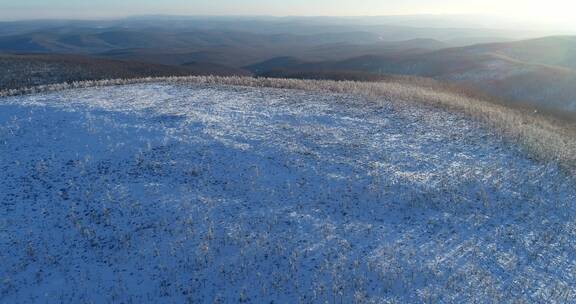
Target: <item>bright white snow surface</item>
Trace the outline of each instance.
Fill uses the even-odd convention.
[[[319,302],[340,303],[481,303],[530,302],[564,303],[576,301],[576,243],[575,182],[553,166],[536,162],[486,129],[457,114],[410,103],[366,100],[358,97],[274,89],[163,84],[147,84],[76,90],[0,99],[0,303],[299,303]]]

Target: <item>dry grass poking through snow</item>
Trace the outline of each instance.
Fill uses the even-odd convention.
[[[188,83],[157,83],[83,89],[3,98],[0,105],[0,303],[461,303],[576,303],[576,180],[559,171],[557,166],[529,159],[517,146],[504,141],[498,133],[463,115],[429,105],[382,98],[376,100],[356,95]]]
[[[389,101],[398,100],[420,102],[446,107],[452,110],[462,112],[499,130],[507,137],[512,139],[528,149],[534,156],[549,161],[557,161],[572,173],[576,172],[576,122],[534,112],[527,109],[514,108],[473,97],[465,93],[459,93],[445,88],[410,83],[400,80],[393,80],[389,82],[369,82],[289,79],[240,77],[196,76],[189,77],[169,77],[89,81],[41,86],[28,88],[0,91],[0,97],[34,93],[56,91],[65,89],[140,83],[153,83],[157,82],[213,84],[290,89],[352,94],[356,94],[372,98],[383,98]]]

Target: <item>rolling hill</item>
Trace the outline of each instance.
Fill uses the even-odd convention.
[[[458,17],[450,16],[391,16],[369,17],[302,17],[228,16],[136,16],[120,19],[98,20],[35,20],[11,22],[0,22],[0,36],[15,35],[41,31],[46,31],[70,34],[81,32],[100,32],[112,30],[143,31],[165,31],[186,32],[191,30],[206,31],[236,31],[267,35],[284,34],[298,34],[305,33],[310,35],[361,32],[376,34],[384,40],[389,41],[428,38],[447,41],[459,41],[469,44],[488,38],[492,41],[515,40],[550,35],[551,31],[534,30],[528,26],[504,24],[496,20],[491,20],[489,27],[485,26],[487,22],[486,16],[479,17],[463,16]]]
[[[554,36],[535,39],[518,41],[503,43],[495,43],[471,46],[463,48],[463,51],[467,51],[473,53],[492,53],[497,54],[525,62],[539,64],[558,66],[572,69],[576,68],[576,36]]]
[[[275,76],[335,72],[357,72],[372,73],[378,75],[391,74],[420,76],[462,85],[506,100],[532,104],[538,106],[576,112],[576,71],[570,68],[576,63],[575,57],[576,37],[548,37],[546,38],[506,43],[477,45],[459,48],[448,48],[426,52],[377,55],[367,55],[339,61],[303,62],[296,64],[275,64],[267,71],[262,68],[268,62],[280,62],[272,60],[255,65],[258,74]]]
[[[109,29],[95,32],[91,30],[87,32],[81,31],[77,33],[62,33],[51,31],[42,31],[10,36],[0,37],[0,51],[13,52],[49,52],[56,53],[73,52],[94,53],[120,49],[145,48],[181,49],[188,48],[233,47],[245,46],[258,47],[278,47],[297,46],[302,47],[315,46],[324,44],[345,42],[353,44],[372,43],[380,41],[380,37],[376,34],[364,32],[327,33],[314,35],[280,34],[258,34],[236,31],[207,30],[201,31],[192,29],[188,31],[152,30],[119,30]]]
[[[283,33],[285,34],[257,34],[237,31],[203,30],[176,31],[172,30],[138,30],[116,29],[98,30],[91,29],[74,32],[42,31],[10,36],[0,37],[0,53],[75,54],[88,55],[112,59],[139,61],[160,64],[176,65],[193,61],[225,65],[233,67],[240,67],[252,64],[281,55],[302,57],[308,60],[334,60],[374,53],[425,50],[429,51],[449,46],[445,43],[431,39],[419,39],[403,41],[383,41],[379,35],[367,32],[355,32],[327,33],[310,35]]]

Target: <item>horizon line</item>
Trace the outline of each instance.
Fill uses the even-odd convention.
[[[20,18],[10,19],[0,18],[0,22],[38,21],[91,21],[114,20],[118,20],[131,18],[148,17],[161,17],[184,18],[367,18],[390,17],[465,17],[469,16],[484,17],[497,17],[504,18],[504,16],[497,14],[491,14],[479,13],[475,14],[471,13],[425,13],[403,14],[365,15],[280,15],[268,14],[264,15],[260,14],[199,14],[184,15],[174,14],[152,13],[148,14],[133,14],[117,16],[105,16],[83,17],[60,17],[30,18]]]

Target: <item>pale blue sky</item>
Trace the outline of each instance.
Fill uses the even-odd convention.
[[[526,18],[544,21],[567,22],[572,20],[576,5],[572,0],[398,0],[0,0],[0,19],[65,18],[74,18],[81,19],[88,18],[117,17],[131,15],[154,14],[201,15],[274,15],[278,16],[299,15],[317,16],[322,15],[338,15],[342,16],[416,14],[491,14],[502,15],[520,19]]]

